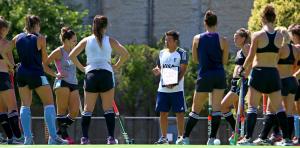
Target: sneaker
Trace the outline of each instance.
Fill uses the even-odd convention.
[[[13,144],[13,137],[12,139],[8,139],[7,137],[7,142],[5,143],[9,144]]]
[[[268,139],[264,139],[258,138],[252,142],[254,143],[252,144],[259,145],[271,145],[271,141]]]
[[[178,136],[175,144],[178,145],[183,145],[183,140],[185,139],[181,136],[179,136],[179,138]]]
[[[293,142],[289,139],[283,139],[280,141],[275,143],[276,146],[293,146]]]
[[[90,140],[86,137],[81,137],[81,143],[79,143],[85,145],[86,144],[90,144]]]
[[[117,142],[115,138],[111,136],[110,135],[107,139],[107,144],[117,144]]]
[[[207,145],[214,145],[214,142],[215,138],[209,138],[207,142]]]
[[[237,142],[237,145],[253,145],[251,138],[248,139],[245,137],[243,138]]]
[[[160,137],[160,139],[156,142],[153,144],[169,144],[168,139],[164,137]]]
[[[299,138],[295,137],[293,139],[293,144],[296,146],[300,146],[300,143]]]
[[[25,137],[24,140],[24,145],[33,145],[34,144],[33,137]]]
[[[13,144],[18,144],[16,145],[20,144],[23,144],[25,139],[24,138],[22,135],[20,138],[18,138],[14,137],[13,140]]]
[[[49,137],[48,141],[48,145],[63,145],[68,144],[68,141],[63,139],[58,136],[55,138]]]
[[[64,139],[68,141],[68,144],[75,144],[74,140],[70,137],[68,137]]]
[[[273,144],[282,140],[282,136],[280,135],[278,135],[272,134],[270,138],[269,139],[271,142]]]

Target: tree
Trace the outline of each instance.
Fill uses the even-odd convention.
[[[277,16],[276,22],[276,26],[283,26],[287,27],[292,24],[295,23],[299,23],[300,21],[300,15],[299,11],[300,5],[300,1],[298,0],[255,0],[254,3],[254,8],[252,9],[251,16],[248,23],[249,29],[251,31],[256,31],[260,30],[261,26],[261,19],[260,15],[262,10],[264,6],[271,3],[275,8],[275,9]]]

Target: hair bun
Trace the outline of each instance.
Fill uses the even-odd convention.
[[[71,29],[68,27],[63,27],[61,30],[61,34],[63,34]]]

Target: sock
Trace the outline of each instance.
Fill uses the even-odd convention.
[[[105,111],[104,115],[106,122],[107,127],[109,136],[114,137],[115,123],[115,114],[113,110],[111,109],[112,110]]]
[[[92,112],[83,112],[82,115],[81,119],[82,118],[81,124],[83,137],[89,138],[88,137],[88,133],[89,127],[91,120]]]
[[[294,130],[294,116],[292,115],[288,115],[288,127],[289,133],[288,131],[289,135],[289,138],[292,139],[292,135]]]
[[[284,139],[289,138],[288,127],[287,115],[286,114],[284,111],[280,111],[282,112],[278,112],[276,115],[278,119],[279,123],[280,126],[283,134],[283,137]]]
[[[273,124],[273,129],[274,135],[277,135],[275,136],[280,135],[281,135],[281,132],[280,131],[278,118],[276,117]],[[274,115],[275,115],[275,114],[274,113]]]
[[[248,139],[252,137],[253,133],[256,123],[257,117],[257,113],[247,113],[247,118],[246,120],[247,124],[246,128],[247,128],[246,138]]]
[[[16,138],[21,138],[22,135],[21,132],[19,125],[19,119],[18,112],[15,110],[12,111],[12,112],[8,114],[8,119],[12,130]]]
[[[235,130],[235,122],[236,122],[233,116],[232,112],[226,112],[228,113],[224,113],[223,116],[230,125],[233,131]]]
[[[192,130],[198,121],[200,117],[199,116],[198,114],[194,112],[190,112],[189,115],[189,117],[186,124],[184,135],[183,137],[186,138],[184,137],[189,137]]]
[[[65,117],[64,115],[57,115],[56,119],[57,121],[58,128],[57,129],[57,134],[62,136],[62,138],[64,138],[63,133],[64,130],[63,127],[64,129],[63,125],[63,121]]]
[[[21,122],[24,134],[24,137],[32,137],[31,128],[31,112],[30,107],[25,106],[21,106],[20,112]]]
[[[7,113],[0,113],[0,122],[3,128],[8,139],[12,139],[13,135],[13,133],[9,124],[8,116]]]
[[[216,138],[217,132],[221,121],[222,113],[219,111],[214,111],[216,112],[212,112],[212,129],[211,133],[210,138]]]
[[[57,137],[56,128],[56,114],[54,105],[48,105],[44,107],[44,117],[45,117],[44,119],[47,125],[50,137],[54,139]]]
[[[262,139],[267,139],[267,137],[273,126],[273,123],[276,122],[276,118],[278,118],[274,115],[276,114],[268,114],[263,118],[265,118],[263,129],[260,136],[258,136]]]

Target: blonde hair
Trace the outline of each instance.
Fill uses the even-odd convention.
[[[283,45],[288,44],[291,42],[290,36],[286,27],[280,26],[281,27],[276,27],[275,30],[276,30],[282,34],[283,36],[283,44],[282,42]]]

